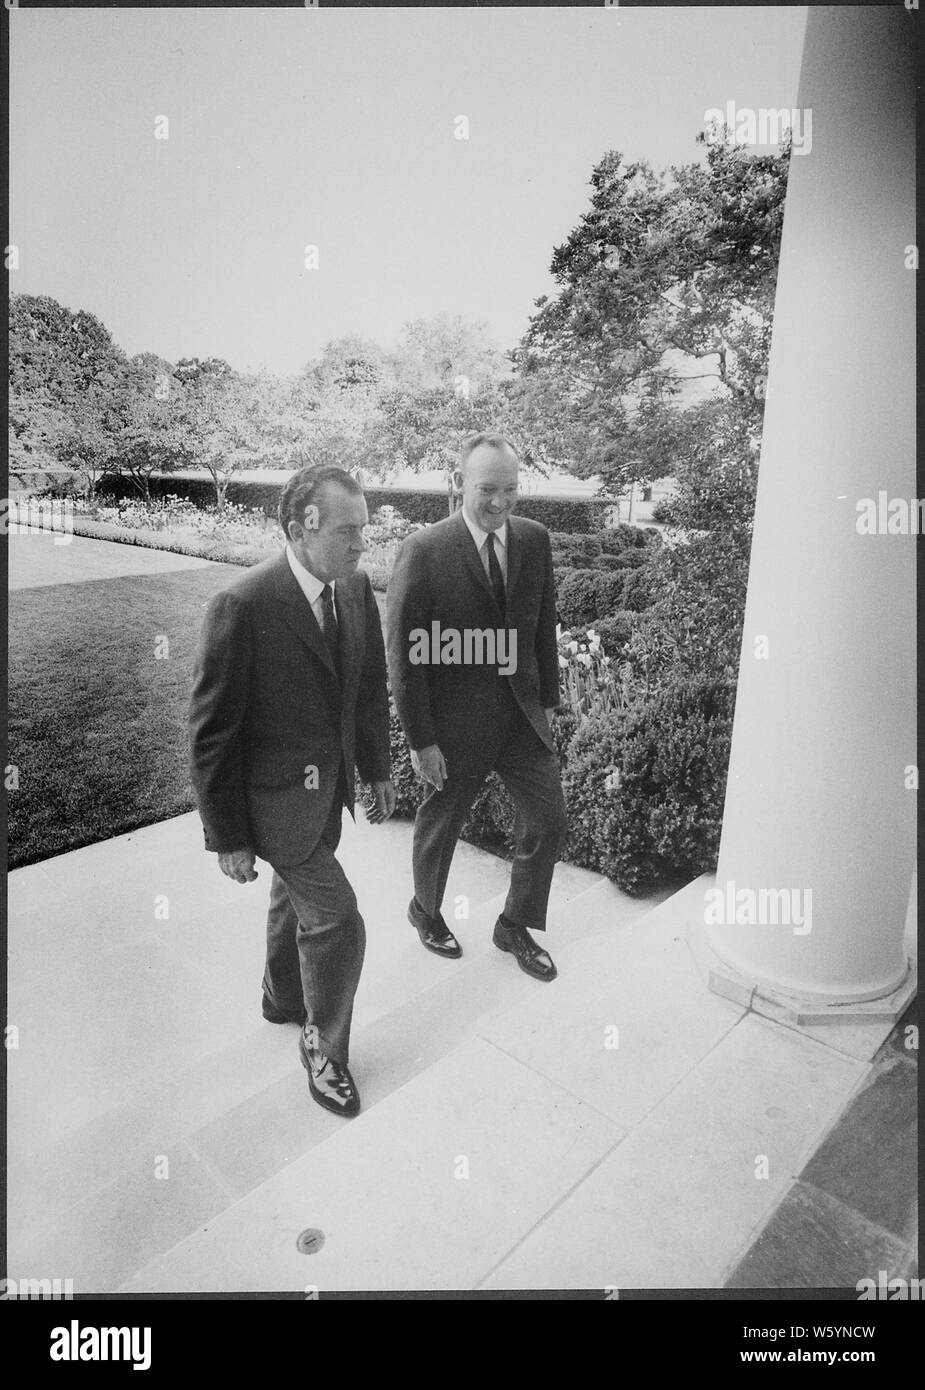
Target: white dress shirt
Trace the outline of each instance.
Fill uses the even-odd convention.
[[[463,518],[476,544],[486,575],[490,578],[490,571],[486,541],[489,533],[471,521],[463,510]],[[495,552],[506,586],[507,580],[507,554],[508,524],[506,519],[502,526],[493,532],[495,539]]]
[[[311,607],[322,633],[324,633],[324,618],[321,594],[325,583],[307,570],[296,557],[290,545],[286,545],[286,554],[290,567],[295,578]],[[336,618],[337,614],[336,599],[334,595],[336,581],[332,581],[330,586],[332,591],[332,599]]]

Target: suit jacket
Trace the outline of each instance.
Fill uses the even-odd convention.
[[[246,572],[208,606],[195,668],[190,717],[191,776],[205,830],[206,848],[219,852],[251,847],[268,862],[293,863],[310,854],[320,837],[345,774],[344,800],[353,813],[355,768],[366,783],[389,778],[389,712],[383,639],[377,606],[367,574],[360,572],[334,583],[343,684],[338,679],[324,635],[282,552]]]
[[[409,536],[399,552],[388,589],[387,610],[389,674],[396,707],[410,746],[415,750],[437,743],[445,754],[450,746],[458,759],[511,711],[499,681],[507,681],[520,708],[547,748],[555,749],[544,710],[559,706],[555,592],[551,548],[547,528],[527,518],[508,517],[506,616],[499,609],[474,540],[459,509],[452,517]],[[434,621],[443,629],[506,629],[517,632],[516,672],[499,678],[497,665],[415,664],[411,659],[411,634],[416,628],[431,632]]]

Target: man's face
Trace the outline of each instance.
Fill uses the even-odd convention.
[[[483,443],[473,450],[466,461],[464,471],[456,470],[454,477],[456,487],[463,494],[463,510],[468,519],[486,531],[494,531],[502,526],[516,502],[518,482],[518,459],[511,449]]]
[[[364,495],[349,493],[335,482],[325,482],[316,495],[319,523],[313,528],[311,515],[289,523],[289,540],[298,561],[316,577],[326,583],[345,578],[354,573],[366,548],[363,539],[363,531],[369,520]]]

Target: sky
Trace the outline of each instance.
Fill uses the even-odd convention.
[[[704,159],[695,139],[709,107],[795,107],[806,9],[781,7],[624,9],[598,8],[352,10],[70,9],[10,11],[10,241],[19,248],[20,268],[10,274],[11,290],[51,297],[97,315],[127,352],[154,351],[167,358],[221,356],[239,370],[297,371],[332,339],[353,332],[393,347],[404,322],[446,311],[486,322],[499,346],[513,348],[526,328],[537,297],[554,292],[549,260],[588,207],[592,166],[610,149],[660,168]],[[307,246],[318,246],[318,268],[305,266]],[[157,118],[167,116],[168,139],[155,139]],[[455,139],[459,115],[468,119],[468,139]]]

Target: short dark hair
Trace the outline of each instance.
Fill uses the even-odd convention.
[[[468,436],[463,440],[460,450],[458,465],[459,470],[462,471],[468,458],[475,449],[483,445],[487,445],[494,448],[510,450],[519,460],[519,453],[513,442],[501,433],[489,431],[483,431]]]
[[[279,525],[288,539],[288,524],[294,520],[301,522],[309,505],[319,505],[319,496],[324,483],[333,482],[352,495],[363,495],[363,489],[352,475],[338,466],[325,464],[302,467],[290,477],[283,488],[280,496],[278,513]]]

